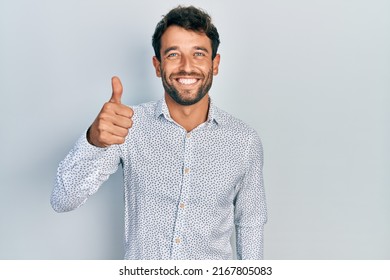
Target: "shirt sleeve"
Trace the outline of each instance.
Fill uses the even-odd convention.
[[[51,204],[54,210],[58,212],[64,212],[73,210],[84,204],[89,197],[96,192],[103,183],[112,174],[116,172],[121,161],[120,156],[120,150],[118,145],[113,145],[106,148],[95,147],[88,142],[86,138],[86,132],[78,140],[73,148],[65,158],[59,165],[54,188],[51,197]]]
[[[254,132],[253,136],[249,142],[247,153],[247,170],[239,185],[235,201],[235,215],[236,237],[236,246],[238,259],[254,259],[256,260],[263,259],[263,232],[264,226],[267,221],[267,213],[263,180],[263,150],[261,141],[257,134]]]

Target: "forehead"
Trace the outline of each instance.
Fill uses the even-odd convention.
[[[161,51],[174,46],[180,48],[178,49],[183,49],[197,47],[202,47],[207,49],[211,51],[211,41],[205,33],[197,32],[191,30],[187,30],[178,26],[175,25],[168,27],[161,37]]]

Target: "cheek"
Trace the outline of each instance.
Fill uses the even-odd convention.
[[[174,69],[173,69],[172,65],[165,63],[166,64],[162,64],[160,70],[161,74],[165,76],[165,77],[169,77],[172,72],[173,74]]]
[[[214,70],[213,64],[211,63],[201,63],[203,64],[199,64],[198,67],[203,73],[207,73],[207,74],[211,72],[212,74]]]

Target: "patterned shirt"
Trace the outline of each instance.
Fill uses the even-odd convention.
[[[125,259],[233,259],[233,250],[229,240],[236,229],[236,249],[238,259],[263,259],[263,230],[267,217],[262,171],[263,161],[263,153],[260,139],[255,131],[242,122],[213,105],[211,98],[207,122],[188,132],[171,118],[165,100],[161,100],[132,107],[134,112],[133,123],[124,144],[101,148],[89,144],[84,133],[75,146],[59,165],[56,182],[51,199],[52,206],[58,212],[70,211],[82,205],[121,165],[123,169],[125,208]]]

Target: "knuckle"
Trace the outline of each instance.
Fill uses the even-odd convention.
[[[101,111],[111,111],[115,108],[114,107],[115,104],[111,102],[106,102],[103,106],[103,110]]]
[[[110,106],[109,102],[108,102],[104,103],[104,104],[102,108],[101,112],[103,112],[107,110],[109,110],[109,106]]]
[[[97,138],[99,142],[104,143],[106,143],[107,137],[105,134],[106,133],[100,133]]]
[[[110,116],[107,112],[102,112],[99,116],[99,120],[104,121],[108,121],[108,120]]]
[[[97,126],[97,130],[101,136],[101,133],[102,135],[105,130],[105,125],[101,122],[99,122]]]

